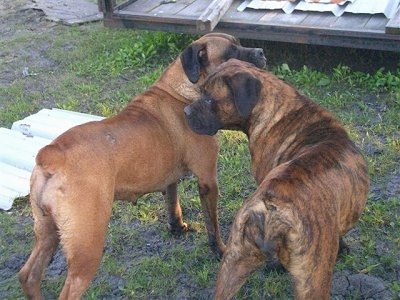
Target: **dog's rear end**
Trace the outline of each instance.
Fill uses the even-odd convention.
[[[79,158],[76,164],[66,163],[72,158],[67,156],[74,151],[67,152],[61,148],[61,144],[56,141],[46,146],[39,151],[36,157],[36,165],[32,171],[31,182],[30,200],[34,219],[34,230],[36,238],[30,258],[19,272],[19,279],[22,287],[27,297],[33,299],[41,299],[40,288],[41,279],[43,273],[60,241],[63,241],[63,249],[67,255],[66,259],[69,269],[79,273],[79,278],[70,273],[65,283],[60,299],[79,299],[97,270],[98,262],[101,257],[112,201],[100,201],[113,197],[114,192],[108,183],[102,182],[108,175],[103,173],[104,177],[94,178],[90,175],[91,169],[86,170],[79,167]],[[93,155],[91,165],[97,164],[96,155]],[[106,168],[102,170],[97,167],[96,169],[107,173]],[[90,203],[96,203],[95,209]],[[64,137],[72,136],[67,133]]]
[[[51,182],[51,178],[62,163],[64,159],[62,153],[55,147],[49,145],[42,149],[36,157],[37,164],[32,171],[30,187],[31,185],[30,197],[32,212],[35,219],[35,224],[39,224],[34,229],[35,233],[47,237],[44,239],[39,239],[31,254],[38,259],[29,262],[19,271],[19,280],[24,283],[22,287],[26,295],[30,299],[41,299],[42,295],[38,292],[40,289],[40,281],[36,280],[37,275],[32,278],[31,273],[37,274],[41,277],[43,273],[43,266],[48,265],[53,253],[57,247],[59,242],[59,238],[57,234],[57,227],[54,215],[54,204],[52,201],[55,195],[51,195],[46,194],[46,188]]]
[[[215,299],[231,299],[243,284],[249,274],[268,261],[279,261],[290,273],[294,282],[296,299],[329,299],[333,270],[342,236],[357,222],[364,208],[368,184],[365,165],[362,156],[349,154],[349,159],[343,168],[321,173],[305,170],[294,161],[283,164],[271,171],[261,183],[254,194],[249,198],[238,212],[231,229],[230,238],[220,268],[215,293]],[[312,156],[320,154],[311,152]]]

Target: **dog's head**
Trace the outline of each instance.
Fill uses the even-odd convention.
[[[233,59],[223,64],[213,73],[208,76],[201,90],[201,98],[193,103],[185,107],[184,111],[190,128],[197,133],[201,134],[212,135],[216,134],[219,129],[235,129],[239,130],[244,129],[254,107],[259,100],[262,86],[261,81],[252,74],[251,69],[255,67],[250,64]]]
[[[230,35],[221,33],[210,33],[203,36],[188,46],[181,54],[180,58],[185,74],[192,83],[200,83],[199,80],[203,79],[222,63],[232,58],[235,58],[244,61],[250,62],[260,68],[264,68],[266,65],[266,59],[262,48],[248,48],[241,46],[238,40],[234,37]]]

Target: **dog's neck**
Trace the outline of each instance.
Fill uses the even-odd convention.
[[[200,87],[201,78],[197,83],[193,83],[184,75],[185,73],[183,70],[181,62],[178,60],[176,60],[166,69],[163,76],[159,79],[158,84],[165,88],[163,89],[181,101],[186,105],[190,104],[200,98]],[[181,74],[180,78],[177,78],[177,74]],[[176,70],[179,69],[179,71]]]

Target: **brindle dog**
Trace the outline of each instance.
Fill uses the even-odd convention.
[[[294,281],[296,299],[329,299],[333,270],[342,236],[355,225],[364,208],[369,187],[369,178],[366,164],[362,155],[350,139],[340,122],[329,112],[298,92],[291,86],[269,73],[246,63],[230,60],[219,67],[217,71],[209,76],[204,85],[201,100],[186,107],[185,111],[189,125],[195,132],[212,136],[220,129],[240,130],[247,134],[252,160],[252,172],[259,186],[255,192],[244,204],[235,217],[216,283],[215,299],[231,299],[240,288],[250,273],[267,261],[278,259],[290,273]]]
[[[217,172],[216,162],[219,147],[216,138],[195,134],[187,125],[183,111],[184,107],[199,96],[199,86],[208,74],[223,62],[233,57],[249,61],[261,67],[265,67],[265,58],[261,48],[243,48],[233,36],[213,32],[202,37],[187,47],[180,56],[167,68],[158,81],[146,91],[133,99],[128,106],[115,116],[98,122],[90,122],[70,129],[39,151],[31,178],[30,198],[34,220],[35,244],[30,257],[19,273],[20,282],[27,298],[41,299],[40,284],[44,270],[60,241],[66,257],[68,268],[66,280],[60,296],[61,299],[79,299],[90,283],[100,263],[108,224],[114,199],[132,201],[147,193],[161,191],[166,193],[171,230],[179,233],[189,229],[183,221],[176,189],[178,180],[190,171],[197,176],[200,196],[210,244],[216,251],[223,252],[225,247],[220,237],[216,211],[218,197]]]

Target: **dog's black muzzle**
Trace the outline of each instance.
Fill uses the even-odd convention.
[[[189,105],[184,108],[184,112],[190,128],[195,132],[199,134],[208,135],[215,135],[220,128],[221,130],[221,125],[216,116],[210,109],[208,106],[211,104],[206,100],[199,100]]]

